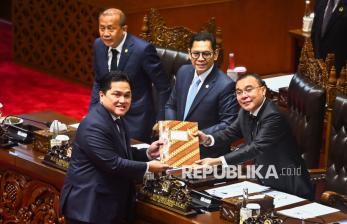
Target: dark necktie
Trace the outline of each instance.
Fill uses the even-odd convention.
[[[328,24],[333,13],[333,11],[335,4],[335,0],[329,0],[327,4],[326,10],[325,11],[322,25],[321,36],[323,36],[325,34]]]
[[[121,120],[119,119],[115,119],[115,122],[117,126],[117,129],[119,132],[120,137],[122,145],[124,146],[126,151],[126,155],[129,157],[127,149],[127,146],[126,141],[124,128]]]
[[[257,116],[255,116],[251,114],[249,114],[250,118],[251,130],[250,128],[251,132],[251,140],[253,140],[257,132],[257,123],[258,121]]]
[[[115,49],[111,49],[112,55],[111,64],[110,71],[116,71],[117,69],[117,59],[118,51]]]

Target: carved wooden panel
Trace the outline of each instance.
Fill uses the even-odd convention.
[[[190,40],[195,32],[183,26],[167,27],[163,19],[157,10],[152,8],[148,13],[148,14],[144,16],[141,37],[159,47],[166,48],[186,52],[189,47]],[[216,27],[216,22],[213,16],[208,22],[201,27],[200,31],[206,31],[211,33],[215,35],[217,44],[219,51],[218,63],[221,64],[223,60],[223,55],[222,36],[220,28]]]
[[[1,188],[0,189],[0,213],[3,223],[39,224],[44,223],[63,223],[64,221],[63,217],[59,216],[59,192],[52,186],[39,181],[33,180],[27,177],[12,171],[5,171],[0,177]]]
[[[97,26],[97,17],[102,8],[87,4],[82,1],[52,0],[48,1],[44,0],[12,0],[13,14],[14,60],[22,64],[28,65],[37,69],[60,75],[84,83],[91,83],[93,79],[92,66],[92,47],[94,40],[98,35]]]

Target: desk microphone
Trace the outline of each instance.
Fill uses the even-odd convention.
[[[45,122],[31,119],[17,116],[10,116],[11,117],[14,117],[21,118],[21,119],[33,122],[45,125],[45,126],[50,127],[52,123],[52,121],[49,121]],[[8,117],[9,117],[9,116],[8,115],[5,119]]]
[[[26,118],[21,118],[24,120],[30,121],[45,125],[45,126],[50,127],[53,122],[51,121],[44,122],[30,119]]]
[[[8,115],[10,116],[6,116],[2,123],[4,126],[5,131],[5,135],[13,142],[17,143],[18,142],[27,144],[32,142],[34,137],[33,131],[25,129],[21,127],[18,127],[16,124],[6,123],[6,119],[10,117],[19,118],[23,120],[31,121],[34,122],[45,125],[45,126],[50,127],[50,124],[51,126],[52,122],[44,122],[31,119],[27,118],[21,118],[23,117]]]

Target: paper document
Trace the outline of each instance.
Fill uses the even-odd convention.
[[[274,198],[274,204],[275,208],[277,208],[285,206],[291,204],[297,203],[306,200],[303,198],[301,198],[297,196],[282,192],[273,190],[275,191],[266,192],[265,194]]]
[[[265,82],[268,88],[272,90],[272,91],[279,92],[279,88],[286,87],[288,87],[292,78],[294,74],[289,74],[291,75],[286,75],[269,78],[265,78],[263,79]]]
[[[334,208],[319,204],[320,203],[312,203],[301,206],[289,209],[278,211],[278,213],[289,217],[300,219],[307,219],[325,215],[328,214],[338,212],[339,210]]]
[[[79,125],[79,123],[77,123],[68,125],[69,126],[77,129]]]
[[[184,167],[173,167],[169,169],[168,168],[165,172],[167,173],[165,174],[170,174],[178,172],[181,172],[183,168]]]
[[[142,144],[134,144],[130,146],[133,147],[134,147],[138,149],[147,148],[151,145],[144,143],[140,143]]]
[[[199,141],[198,137],[191,135],[198,130],[198,123],[196,122],[183,121],[171,120],[166,120],[164,121],[158,121],[159,127],[159,138],[164,142],[160,147],[160,154],[161,162],[169,165],[175,167],[180,167],[186,165],[191,165],[196,161],[200,159]]]
[[[254,183],[248,181],[244,181],[242,182],[221,187],[213,188],[205,191],[211,195],[216,196],[221,198],[225,198],[239,196],[243,194],[243,189],[246,188],[248,189],[248,193],[250,194],[265,191],[269,189],[269,187],[264,186]]]

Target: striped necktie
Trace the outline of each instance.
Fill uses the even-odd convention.
[[[321,37],[324,36],[325,33],[329,22],[331,17],[332,16],[335,4],[335,0],[329,0],[327,4],[326,10],[325,11],[323,20],[321,33]]]

